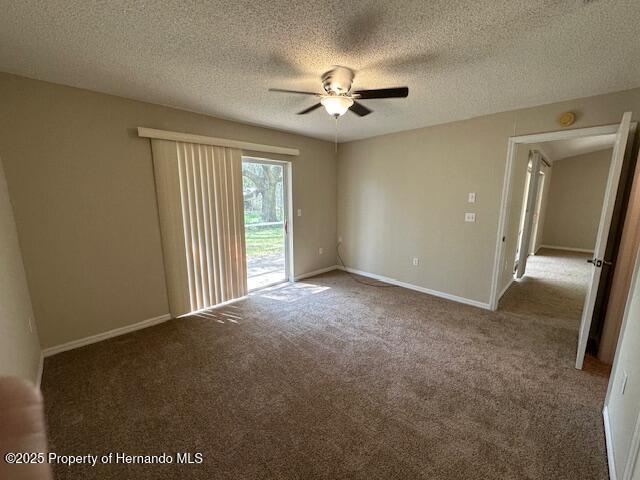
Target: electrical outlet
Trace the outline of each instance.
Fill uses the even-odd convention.
[[[323,249],[321,246],[318,250],[319,255],[322,255],[323,253]]]
[[[475,203],[476,201],[476,193],[474,192],[470,192],[468,195],[468,203]]]
[[[300,217],[302,216],[302,209],[297,209],[297,216]]]
[[[419,264],[419,260],[416,256],[414,259],[413,257],[412,264],[414,266],[418,266]]]
[[[622,380],[621,385],[621,395],[624,395],[628,378],[628,376],[627,372],[623,370]]]
[[[467,212],[466,214],[465,212],[465,222],[475,222],[476,220],[476,218],[475,213],[471,213]]]

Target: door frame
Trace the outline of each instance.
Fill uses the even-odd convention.
[[[293,234],[293,223],[292,178],[292,162],[290,161],[266,158],[249,155],[242,155],[242,162],[246,162],[273,165],[283,166],[283,205],[284,209],[283,216],[287,226],[285,233],[285,280],[276,282],[251,290],[254,291],[282,283],[287,282],[293,282],[294,278]]]
[[[513,165],[516,158],[518,144],[534,144],[556,140],[563,140],[597,135],[616,134],[621,123],[616,123],[608,125],[556,131],[509,137],[507,149],[507,160],[504,174],[496,241],[490,293],[490,310],[496,311],[500,297],[499,285],[501,266],[504,262],[505,246],[503,239],[505,235],[506,222],[509,211],[509,206],[513,192],[511,186],[512,179],[514,172]],[[630,138],[635,130],[637,123],[631,122]]]

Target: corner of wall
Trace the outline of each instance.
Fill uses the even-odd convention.
[[[13,211],[1,157],[0,160],[0,374],[16,376],[39,384],[41,353],[41,349],[24,268]]]

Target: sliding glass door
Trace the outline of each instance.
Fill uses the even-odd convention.
[[[246,157],[243,160],[243,185],[245,237],[247,260],[248,289],[253,290],[289,280],[288,241],[288,171],[286,163]]]

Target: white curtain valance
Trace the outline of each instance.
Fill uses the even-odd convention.
[[[250,151],[288,155],[296,156],[300,153],[298,149],[247,142],[185,133],[168,131],[142,127],[138,127],[138,136],[152,139],[167,140],[205,145],[209,145],[233,148]]]
[[[209,145],[154,139],[152,143],[153,158],[169,299],[171,314],[175,317],[247,295],[247,288],[242,185],[242,150]]]

